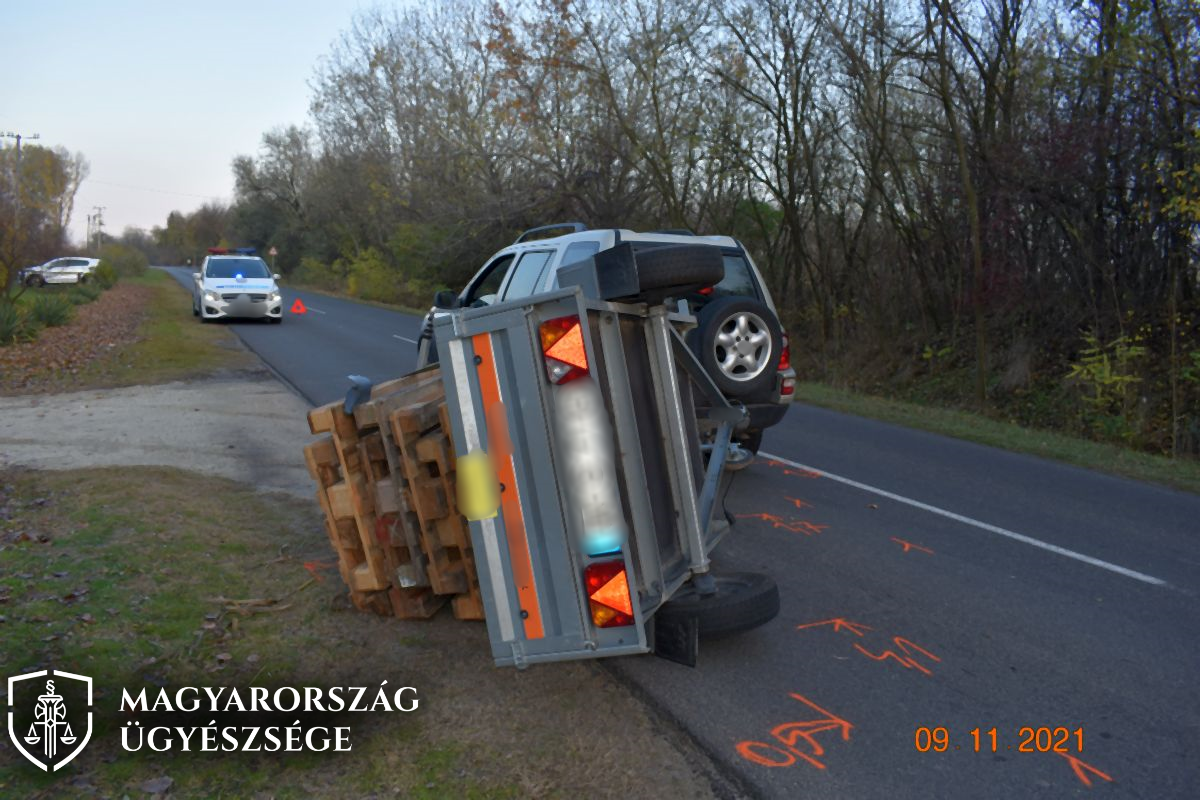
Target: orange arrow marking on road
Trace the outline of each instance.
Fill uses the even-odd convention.
[[[1098,776],[1108,782],[1113,782],[1113,778],[1109,775],[1073,756],[1062,752],[1054,751],[1059,755],[1065,758],[1070,764],[1077,778],[1087,787],[1092,787],[1092,780],[1085,774],[1084,769]]]
[[[833,625],[835,632],[842,630],[848,630],[859,637],[863,636],[862,630],[873,630],[873,628],[864,624],[852,622],[843,618],[837,618],[828,620],[800,625],[797,626],[797,630],[801,629],[829,625]]]
[[[892,541],[899,543],[903,546],[903,552],[907,553],[911,550],[915,549],[930,554],[935,554],[932,550],[896,537],[890,537]]]
[[[307,310],[303,303],[301,299],[297,298],[294,302],[290,309],[292,313],[299,314],[305,314]]]

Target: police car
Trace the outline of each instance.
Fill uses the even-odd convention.
[[[277,325],[282,319],[282,297],[276,282],[281,276],[272,273],[264,260],[256,256],[254,248],[209,248],[200,271],[193,274],[193,314],[205,322],[226,318],[264,318]]]

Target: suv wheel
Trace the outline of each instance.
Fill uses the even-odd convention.
[[[705,305],[698,314],[698,325],[693,338],[693,348],[701,362],[722,392],[731,397],[745,397],[769,390],[773,384],[782,347],[781,328],[773,312],[762,302],[750,298],[730,296],[720,298]]]

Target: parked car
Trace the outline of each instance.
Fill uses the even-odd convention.
[[[557,288],[559,270],[623,243],[630,243],[636,255],[658,249],[657,260],[670,271],[667,248],[685,248],[700,245],[718,249],[724,266],[724,278],[673,299],[697,317],[697,327],[688,335],[688,343],[723,394],[744,404],[748,412],[748,423],[734,438],[747,451],[758,452],[763,430],[781,421],[793,397],[796,375],[790,364],[787,337],[782,331],[773,300],[751,256],[737,240],[727,236],[698,236],[682,231],[640,233],[622,229],[588,229],[581,223],[564,223],[527,230],[514,243],[493,255],[451,302],[450,307],[477,307],[526,297]],[[432,335],[434,315],[441,311],[436,305],[426,315],[418,341],[418,368],[438,361]],[[571,228],[571,232],[551,238],[533,238],[561,228]]]
[[[87,282],[99,264],[99,259],[80,257],[59,257],[41,265],[29,267],[19,272],[19,279],[25,286],[38,287],[50,284],[82,284]]]
[[[253,248],[228,249],[224,248],[210,248],[199,272],[194,273],[192,313],[204,322],[225,318],[264,318],[275,324],[282,322],[282,302],[281,293],[276,283],[280,276],[272,273],[264,260],[254,255]]]

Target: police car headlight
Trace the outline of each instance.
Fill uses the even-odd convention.
[[[216,292],[212,291],[205,291],[204,296],[205,300],[212,302],[216,302],[219,300],[219,296]]]
[[[278,290],[274,290],[269,293],[267,298],[269,302],[275,302],[281,300],[281,292]]]

